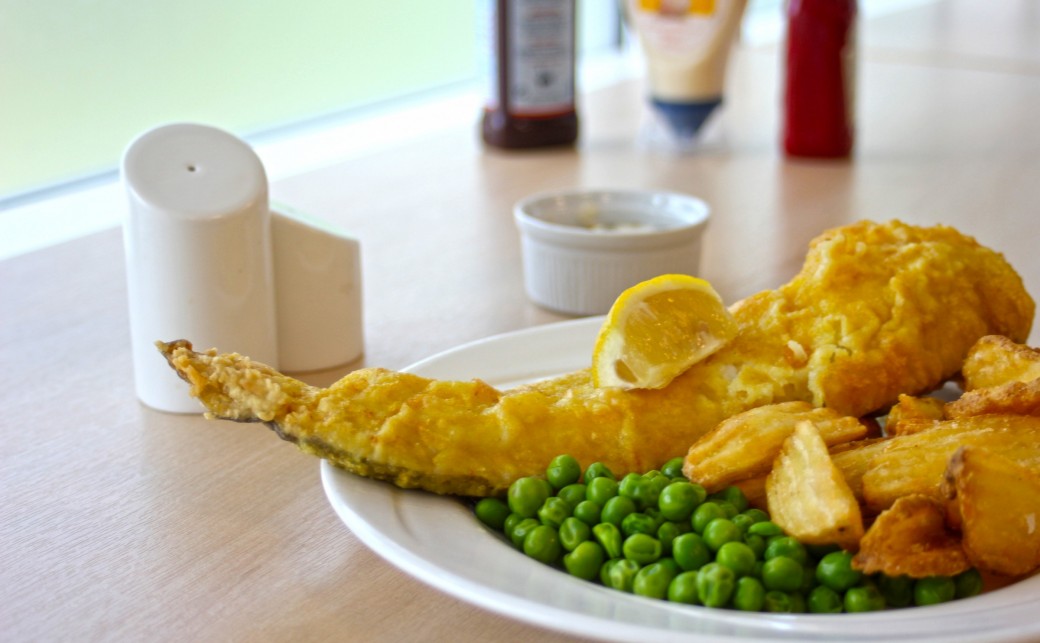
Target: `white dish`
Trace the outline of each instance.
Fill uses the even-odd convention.
[[[1040,621],[1034,613],[1040,596],[1040,575],[974,598],[928,607],[886,611],[872,614],[812,615],[751,614],[675,604],[634,596],[582,581],[524,556],[482,526],[462,502],[354,476],[322,461],[321,472],[324,489],[333,508],[348,527],[374,551],[409,574],[457,598],[524,622],[575,635],[613,641],[854,641],[1040,641]],[[407,370],[439,379],[483,379],[502,388],[586,366],[601,318],[590,318],[539,327],[478,341],[423,360]]]
[[[514,219],[520,231],[525,289],[532,301],[549,309],[577,315],[605,314],[623,290],[645,280],[665,273],[698,274],[704,233],[710,216],[710,206],[699,198],[672,192],[636,190],[591,190],[579,189],[533,195],[518,202],[514,208]]]

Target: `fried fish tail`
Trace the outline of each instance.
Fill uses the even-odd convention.
[[[189,394],[199,400],[206,409],[208,417],[245,422],[270,422],[279,420],[314,396],[320,390],[279,372],[271,367],[235,353],[218,354],[214,348],[202,353],[194,352],[191,342],[182,339],[169,342],[156,341],[155,345],[178,375],[190,384]]]
[[[420,488],[439,493],[478,496],[501,494],[515,478],[542,472],[551,457],[567,451],[585,464],[600,460],[618,474],[659,466],[660,445],[648,440],[636,445],[626,435],[633,414],[622,398],[612,402],[572,400],[565,404],[553,404],[552,393],[535,387],[522,387],[504,394],[481,380],[446,382],[379,368],[364,368],[348,374],[328,388],[315,388],[241,355],[194,351],[189,341],[156,342],[173,369],[191,385],[191,394],[201,401],[210,418],[265,423],[282,438],[296,444],[300,449],[359,475],[388,481],[405,488]],[[608,427],[601,435],[590,427],[597,425]]]

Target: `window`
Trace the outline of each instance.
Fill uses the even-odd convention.
[[[291,3],[261,0],[119,2],[115,0],[52,3],[0,0],[0,87],[3,98],[0,108],[0,203],[27,198],[54,185],[112,173],[124,147],[137,134],[164,122],[197,121],[213,124],[242,136],[255,137],[361,108],[381,105],[400,98],[472,83],[483,71],[477,35],[490,5],[486,0],[398,0],[394,2],[299,0]],[[614,2],[581,2],[581,42],[590,48],[616,41],[617,20]]]
[[[0,258],[109,226],[120,220],[112,194],[107,195],[107,206],[83,208],[99,201],[90,193],[115,182],[120,154],[135,136],[159,124],[178,121],[205,122],[228,130],[256,144],[284,140],[340,122],[361,119],[463,92],[483,92],[479,76],[486,70],[479,31],[489,25],[490,0],[363,2],[359,0],[297,0],[291,3],[261,0],[119,2],[115,1],[36,3],[0,0],[0,146]],[[579,46],[588,51],[618,46],[620,30],[616,3],[579,0]],[[54,196],[64,194],[72,199],[60,205]]]
[[[239,134],[253,133],[422,90],[460,82],[474,75],[473,6],[468,2],[345,2],[302,0],[290,3],[267,1],[89,2],[37,3],[6,1],[0,28],[0,83],[4,89],[0,137],[5,147],[0,167],[0,195],[14,195],[111,170],[131,137],[160,123],[183,120],[209,122]]]

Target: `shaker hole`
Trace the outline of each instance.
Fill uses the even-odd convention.
[[[185,167],[188,171],[193,173],[197,171],[197,166],[193,164],[190,164]]]

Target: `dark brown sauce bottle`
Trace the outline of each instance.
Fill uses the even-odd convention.
[[[575,0],[494,0],[492,52],[495,61],[492,85],[482,119],[482,137],[488,145],[505,148],[526,148],[573,144],[578,135],[578,118],[575,106]]]

